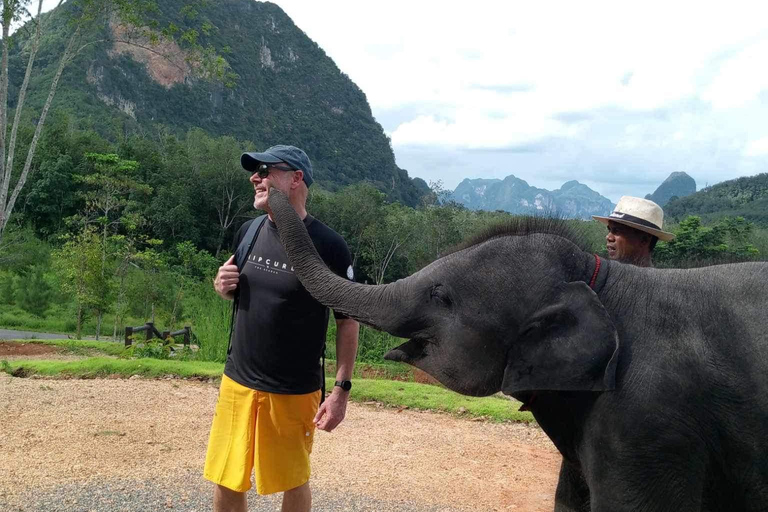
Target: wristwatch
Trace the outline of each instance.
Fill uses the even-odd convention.
[[[341,381],[336,381],[334,385],[339,387],[343,389],[342,390],[346,391],[350,391],[352,385],[351,381],[347,380],[343,380]]]

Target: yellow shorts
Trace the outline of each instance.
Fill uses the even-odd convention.
[[[223,375],[209,439],[204,474],[206,479],[235,491],[244,492],[251,488],[250,475],[254,471],[257,492],[263,495],[289,490],[308,482],[310,475],[310,459],[315,427],[313,420],[319,405],[321,391],[300,395],[287,395],[257,391],[243,386]]]

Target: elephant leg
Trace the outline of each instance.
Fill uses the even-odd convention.
[[[581,470],[577,464],[563,459],[561,465],[558,483],[555,498],[555,512],[590,512],[590,492]]]

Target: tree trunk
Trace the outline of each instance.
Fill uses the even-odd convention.
[[[8,88],[8,43],[9,31],[12,18],[11,12],[6,14],[6,10],[13,9],[4,3],[2,10],[3,17],[2,30],[2,60],[0,64],[0,175],[0,241],[2,241],[3,233],[7,224],[5,209],[6,199],[11,177],[11,170],[5,168],[6,144],[5,137],[7,128]]]
[[[102,322],[103,317],[103,313],[100,309],[98,312],[98,316],[96,334],[96,339],[98,342],[100,335],[100,330]]]
[[[43,0],[40,0],[38,5],[37,22],[36,30],[23,82],[19,92],[19,96],[17,104],[9,143],[7,147],[8,154],[6,167],[9,178],[13,170],[16,141],[19,126],[28,87],[31,76],[34,63],[39,47],[42,29],[42,24],[40,19]],[[8,187],[6,184],[3,190],[7,193]],[[4,201],[0,201],[0,205],[5,206]]]
[[[77,321],[76,332],[76,339],[81,339],[82,316],[82,305],[78,305]]]
[[[55,95],[61,74],[72,56],[72,51],[75,42],[79,35],[79,29],[77,29],[70,38],[65,51],[60,61],[59,66],[52,82],[48,97],[42,111],[35,130],[28,152],[27,158],[24,167],[7,205],[0,201],[0,209],[4,209],[4,213],[0,213],[0,240],[2,240],[2,234],[6,226],[11,214],[16,200],[27,179],[46,118]],[[6,182],[10,183],[10,175],[11,169],[6,169]],[[4,200],[5,196],[2,191],[8,189],[4,186],[0,193],[0,199]],[[0,115],[0,121],[4,121],[4,113]],[[0,157],[4,151],[4,147],[0,151]],[[7,90],[4,95],[7,96]]]

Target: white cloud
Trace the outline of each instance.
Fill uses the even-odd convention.
[[[443,121],[427,122],[424,117],[411,119],[392,133],[395,143],[477,144],[477,139],[493,140],[502,145],[514,140],[559,135],[562,127],[550,119],[559,112],[584,111],[609,106],[630,109],[655,109],[700,93],[696,80],[718,50],[739,45],[768,27],[763,2],[738,2],[725,5],[686,1],[681,2],[651,1],[641,5],[603,1],[586,4],[570,2],[511,2],[476,0],[470,10],[442,2],[394,0],[380,3],[334,0],[319,2],[284,0],[278,2],[307,34],[316,40],[366,93],[374,113],[420,102],[435,102],[454,107],[432,113]],[[751,68],[768,59],[768,48],[753,46],[733,63],[726,62],[704,96],[718,106],[739,106],[756,95],[764,80],[750,80]],[[514,127],[504,127],[509,136],[495,135],[500,123],[490,113],[525,119],[532,133],[526,137]],[[528,83],[530,90],[519,92],[492,91],[492,87],[509,87]],[[463,114],[467,108],[479,113],[479,117]],[[622,83],[630,72],[631,80]]]
[[[764,137],[753,141],[748,144],[745,151],[745,155],[751,157],[768,155],[768,137]]]
[[[373,111],[390,133],[398,164],[408,169],[412,176],[441,180],[451,188],[465,177],[503,177],[512,172],[538,186],[554,185],[570,178],[581,179],[615,200],[626,193],[640,195],[651,191],[672,171],[685,170],[703,185],[768,169],[768,65],[768,3],[761,1],[702,2],[698,0],[650,0],[640,3],[599,0],[591,2],[475,0],[466,6],[434,0],[391,0],[378,2],[353,0],[275,0],[304,32],[317,43],[365,93]],[[516,152],[515,146],[538,146],[536,151]],[[450,147],[451,165],[444,163]]]
[[[534,143],[546,137],[556,136],[569,137],[578,133],[578,126],[569,126],[557,121],[540,116],[501,118],[490,118],[480,113],[464,110],[453,120],[439,120],[432,116],[420,116],[413,120],[402,124],[391,134],[393,146],[436,146],[463,147],[472,149],[481,148],[500,148]]]
[[[748,46],[741,51],[733,58],[724,63],[714,81],[702,94],[702,98],[712,103],[715,108],[722,109],[728,109],[742,106],[754,99],[763,91],[768,89],[768,68],[765,64],[768,60],[768,38]]]

